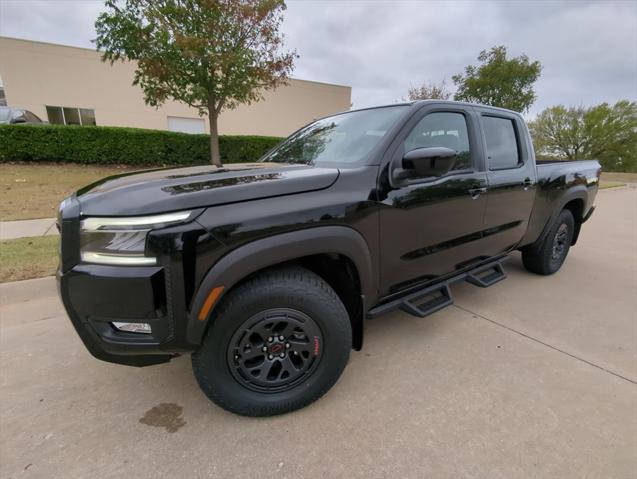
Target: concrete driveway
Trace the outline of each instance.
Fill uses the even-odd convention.
[[[72,329],[57,298],[52,278],[1,285],[0,355],[1,363],[0,410],[0,476],[4,478],[201,478],[333,477],[488,478],[635,478],[637,474],[637,188],[600,191],[597,210],[560,273],[551,277],[538,277],[524,271],[517,255],[508,262],[509,279],[485,290],[462,284],[454,289],[457,304],[423,320],[397,313],[367,323],[365,350],[354,354],[341,380],[328,395],[303,411],[268,419],[251,419],[230,415],[207,401],[195,383],[187,356],[165,365],[136,369],[99,362],[90,357]]]

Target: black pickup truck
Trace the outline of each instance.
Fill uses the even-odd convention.
[[[508,254],[519,249],[526,269],[544,276],[558,271],[592,211],[601,169],[596,160],[536,165],[532,143],[523,119],[517,113],[490,107],[452,102],[424,101],[352,111],[324,118],[300,129],[254,164],[228,168],[205,166],[153,170],[110,177],[79,190],[60,204],[61,255],[58,279],[61,298],[74,326],[89,351],[98,359],[140,367],[165,362],[182,353],[192,353],[193,372],[206,395],[221,407],[241,415],[273,415],[303,407],[323,395],[337,381],[347,363],[351,349],[359,350],[363,344],[364,321],[397,308],[421,318],[452,303],[449,286],[460,280],[485,288],[506,277],[501,263]]]

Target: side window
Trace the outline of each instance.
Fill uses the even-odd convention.
[[[444,147],[452,149],[457,152],[456,162],[452,170],[465,170],[471,168],[470,150],[467,123],[464,115],[460,113],[450,112],[435,112],[427,115],[420,120],[405,140],[404,145],[404,153],[420,148],[435,147]]]
[[[484,127],[488,164],[490,170],[506,169],[514,168],[518,166],[520,162],[520,157],[515,128],[512,120],[503,118],[488,116],[482,116],[482,122]]]
[[[25,118],[30,122],[37,123],[41,122],[41,119],[36,115],[30,111],[26,110],[25,109],[24,114]]]

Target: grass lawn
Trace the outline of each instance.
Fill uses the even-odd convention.
[[[73,164],[42,164],[2,163],[0,167],[0,221],[56,217],[57,208],[61,200],[77,189],[104,177],[129,171],[134,168],[119,166],[88,166]]]
[[[58,264],[58,256],[57,252],[59,236],[43,236],[41,237],[31,237],[0,241],[0,283],[43,277],[54,274]]]
[[[616,181],[610,181],[600,180],[600,189],[604,189],[618,187],[626,186],[626,182]]]
[[[637,173],[628,173],[610,172],[606,172],[602,171],[601,180],[605,182],[637,183]]]

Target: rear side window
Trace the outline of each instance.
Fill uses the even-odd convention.
[[[520,162],[520,156],[515,127],[512,120],[508,119],[488,116],[483,116],[482,121],[484,128],[489,169],[493,170],[514,168],[518,166]]]
[[[456,171],[470,169],[471,167],[469,140],[466,119],[464,115],[460,113],[450,112],[435,112],[424,116],[409,134],[404,143],[404,153],[420,148],[437,147],[444,147],[452,149],[457,152],[456,162],[452,170]]]

